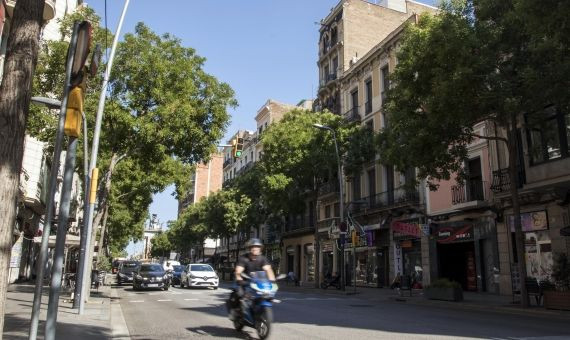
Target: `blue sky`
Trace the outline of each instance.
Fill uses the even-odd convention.
[[[226,138],[239,129],[255,129],[254,115],[269,97],[287,103],[295,104],[302,99],[314,98],[318,84],[317,51],[319,21],[337,4],[339,0],[290,0],[286,1],[266,0],[132,0],[127,13],[122,34],[133,31],[136,23],[141,21],[158,33],[171,33],[182,40],[183,45],[195,48],[198,54],[206,58],[205,70],[231,86],[235,91],[239,106],[231,111],[232,119]],[[164,222],[176,218],[176,203],[169,190],[155,196],[149,212],[158,214],[159,219]],[[124,1],[118,0],[107,0],[107,23],[110,30],[115,31]],[[101,0],[90,0],[89,4],[101,17],[105,17],[105,2]],[[433,4],[435,0],[420,0],[428,4]]]

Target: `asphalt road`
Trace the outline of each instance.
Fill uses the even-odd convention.
[[[354,296],[350,297],[290,292],[280,292],[277,297],[283,302],[274,306],[274,322],[270,339],[277,339],[444,339],[546,340],[570,339],[570,323],[566,320],[559,320],[541,316],[524,316],[498,312],[480,312],[411,305],[395,301],[385,302],[373,302]],[[254,329],[246,328],[240,333],[234,330],[226,314],[224,302],[230,291],[223,288],[217,290],[172,288],[168,291],[153,291],[135,292],[129,287],[113,287],[118,290],[121,307],[132,339],[189,339],[200,338],[257,339]]]

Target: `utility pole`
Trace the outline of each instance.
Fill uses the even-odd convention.
[[[64,255],[65,241],[68,225],[72,186],[75,167],[76,153],[77,145],[78,141],[76,137],[70,135],[69,144],[66,156],[64,177],[63,181],[60,208],[58,218],[58,223],[56,239],[56,244],[51,279],[47,316],[45,327],[45,340],[55,340],[56,324],[58,310],[59,298],[62,280],[62,271],[64,263]]]
[[[88,297],[90,289],[90,270],[92,259],[92,254],[93,250],[91,246],[91,241],[93,216],[96,198],[96,193],[98,176],[97,161],[100,133],[105,103],[105,99],[114,58],[121,30],[129,3],[129,0],[125,0],[123,9],[113,41],[112,46],[103,81],[96,118],[89,170],[90,178],[89,180],[90,184],[89,205],[87,210],[84,210],[84,214],[83,219],[87,221],[86,234],[87,232],[86,242],[87,252],[80,264],[83,270],[82,277],[77,279],[82,280],[83,296],[79,303],[80,314],[83,312],[85,300]]]
[[[56,137],[52,166],[50,173],[50,182],[46,205],[46,217],[42,235],[42,240],[39,253],[39,258],[36,264],[36,281],[32,311],[29,334],[29,340],[35,340],[37,337],[37,332],[41,302],[44,272],[47,261],[48,254],[49,238],[53,216],[53,206],[60,160],[63,139],[63,135],[68,97],[70,86],[72,68],[75,55],[75,49],[77,42],[77,33],[80,26],[76,23],[73,27],[73,31],[68,51],[68,57],[66,65],[66,71],[63,94]]]

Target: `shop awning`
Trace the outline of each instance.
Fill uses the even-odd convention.
[[[78,248],[80,245],[80,237],[75,235],[68,235],[67,234],[65,243],[66,247],[73,248]],[[56,235],[50,235],[49,238],[49,248],[53,248],[55,247],[56,239]],[[38,237],[34,237],[34,243],[36,243],[40,244],[42,242],[42,238],[43,237],[39,236]]]

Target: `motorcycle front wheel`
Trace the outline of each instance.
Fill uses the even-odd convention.
[[[258,335],[261,340],[266,339],[269,335],[271,327],[272,320],[273,318],[272,314],[272,310],[269,308],[263,308],[263,310],[256,321],[255,326]]]

